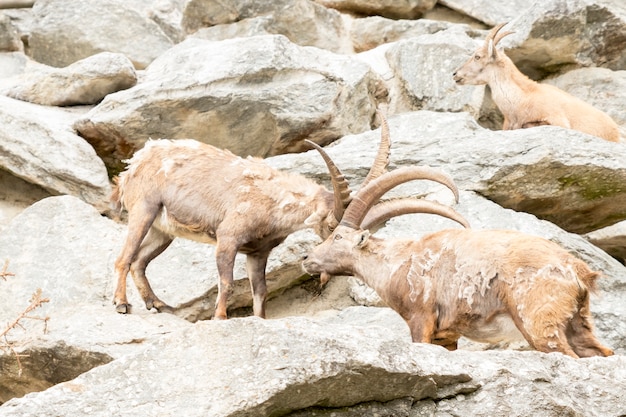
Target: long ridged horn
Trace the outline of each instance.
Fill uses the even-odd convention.
[[[426,200],[411,198],[402,198],[385,201],[374,205],[367,213],[361,224],[361,228],[365,230],[372,229],[393,217],[406,214],[419,213],[423,213],[439,215],[450,219],[457,222],[466,228],[470,227],[469,222],[459,213],[450,207],[436,202]]]
[[[486,38],[485,42],[489,43],[489,39],[493,41],[493,46],[495,47],[500,41],[500,40],[506,36],[514,33],[513,31],[509,31],[501,32],[500,34],[500,31],[504,26],[508,24],[508,22],[504,22],[495,26],[489,33]]]
[[[379,177],[386,172],[389,162],[390,149],[391,145],[389,129],[386,117],[380,109],[376,112],[381,119],[381,138],[376,158],[365,179],[360,187],[364,187],[373,180]]]
[[[347,181],[339,169],[321,146],[307,139],[304,142],[318,151],[324,160],[328,168],[330,174],[334,197],[334,216],[338,224],[340,222],[344,214],[344,212],[350,201],[351,190]]]
[[[365,187],[361,188],[353,198],[345,212],[340,224],[351,228],[358,229],[365,216],[370,209],[378,200],[384,194],[396,186],[409,181],[415,180],[426,179],[438,182],[446,186],[454,193],[456,201],[458,202],[458,190],[451,177],[442,172],[429,167],[405,167],[386,173],[373,181]]]

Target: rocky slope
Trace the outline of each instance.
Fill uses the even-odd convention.
[[[10,330],[0,344],[0,416],[85,415],[291,416],[626,415],[626,311],[625,224],[626,214],[626,138],[619,144],[553,126],[501,132],[501,116],[484,86],[456,86],[451,75],[495,23],[508,20],[515,34],[502,41],[510,57],[532,78],[559,86],[610,114],[626,137],[626,9],[618,0],[553,0],[529,5],[524,2],[451,1],[283,0],[273,2],[196,0],[85,0],[69,6],[63,0],[37,0],[32,8],[0,10],[0,260],[9,262],[0,273],[0,323],[12,323],[26,308],[37,289],[49,300]],[[411,344],[406,324],[354,278],[337,277],[319,294],[316,280],[302,273],[300,259],[320,240],[308,229],[294,234],[272,252],[268,267],[268,321],[250,317],[251,298],[243,258],[238,258],[235,289],[227,322],[209,321],[218,289],[213,247],[179,240],[149,266],[148,274],[158,296],[177,309],[174,315],[146,311],[132,283],[128,288],[134,314],[117,315],[111,303],[115,280],[112,266],[125,236],[125,225],[108,217],[111,177],[124,168],[124,160],[151,138],[194,138],[242,154],[263,157],[274,167],[300,173],[328,186],[327,170],[316,152],[304,152],[304,138],[323,144],[356,189],[374,158],[380,136],[375,111],[380,106],[387,108],[392,139],[391,168],[430,164],[451,174],[462,191],[458,209],[474,227],[515,229],[554,240],[605,274],[591,305],[600,339],[618,353],[614,357],[575,360],[561,355],[527,351],[527,346],[488,346],[465,341],[455,353],[433,345]],[[434,215],[410,215],[392,219],[377,234],[384,237],[418,236],[458,224]],[[393,190],[395,195],[414,195],[452,205],[449,194],[434,184],[417,182]],[[0,0],[0,8],[18,3]]]

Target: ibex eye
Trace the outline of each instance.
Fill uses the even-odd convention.
[[[342,236],[338,234],[336,236],[335,234],[334,240],[341,240],[342,238]]]
[[[480,55],[475,55],[474,58],[475,60],[479,60],[480,59]]]

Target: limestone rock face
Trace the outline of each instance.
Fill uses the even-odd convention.
[[[228,8],[222,2],[211,0],[194,0],[187,3],[183,23],[187,31],[195,37],[212,40],[220,40],[238,37],[245,37],[268,34],[280,34],[286,36],[291,42],[303,46],[313,46],[338,53],[351,53],[353,49],[343,20],[338,12],[324,7],[310,0],[286,0],[267,2],[252,2],[248,0],[230,2]]]
[[[0,51],[18,51],[23,49],[18,30],[7,15],[0,13]]]
[[[624,69],[626,65],[626,55],[622,46],[626,38],[626,7],[610,2],[589,2],[582,0],[558,0],[538,3],[522,13],[508,25],[506,29],[516,31],[503,41],[503,45],[511,48],[506,52],[522,71],[534,79],[540,78],[547,73],[552,73],[563,67],[572,66],[578,67],[599,66],[616,70]]]
[[[122,53],[126,55],[138,69],[144,68],[158,56],[174,44],[155,22],[144,16],[135,9],[121,2],[113,1],[88,0],[79,2],[68,8],[64,0],[44,0],[36,2],[33,10],[34,18],[29,39],[29,48],[31,56],[39,62],[56,67],[64,67],[94,54],[105,51]]]
[[[302,141],[307,138],[323,145],[344,135],[368,130],[376,107],[376,97],[380,81],[367,65],[320,49],[295,45],[282,35],[270,35],[250,38],[238,38],[221,42],[214,42],[198,39],[189,39],[170,50],[150,65],[141,83],[132,88],[110,95],[75,124],[76,130],[93,145],[110,167],[120,166],[120,160],[127,158],[150,138],[191,138],[230,150],[239,155],[268,156],[307,149]]]
[[[0,168],[30,183],[35,184],[53,194],[68,194],[76,196],[104,211],[108,205],[108,196],[110,192],[110,185],[104,164],[91,147],[70,128],[76,115],[56,108],[48,108],[0,96]]]
[[[325,6],[348,12],[366,15],[378,15],[389,18],[398,19],[414,19],[420,16],[425,12],[433,8],[436,4],[436,0],[401,0],[397,1],[389,0],[378,1],[372,0],[314,0]]]
[[[557,0],[541,2],[466,0],[314,0],[106,0],[17,2],[0,0],[0,359],[0,416],[291,416],[364,417],[467,416],[623,416],[626,387],[626,229],[626,48],[626,7],[621,0]],[[117,314],[112,300],[117,281],[114,265],[126,238],[125,213],[112,213],[109,198],[116,174],[126,167],[126,161],[150,139],[193,139],[264,159],[270,166],[302,175],[331,189],[328,170],[319,153],[305,145],[305,138],[323,145],[355,192],[360,189],[380,146],[380,112],[388,117],[392,142],[389,169],[428,165],[447,172],[459,187],[459,202],[440,183],[415,180],[395,188],[383,196],[422,198],[454,207],[476,229],[510,229],[552,240],[603,274],[589,303],[597,337],[617,354],[613,357],[576,360],[562,355],[533,352],[527,342],[483,344],[462,338],[455,353],[430,344],[412,344],[407,323],[356,277],[333,277],[321,290],[320,279],[303,273],[301,260],[322,240],[309,228],[292,234],[271,252],[267,266],[267,321],[252,317],[252,299],[244,254],[236,258],[227,322],[212,321],[219,282],[213,246],[178,238],[149,265],[146,273],[156,294],[174,308],[171,315],[146,309],[130,275],[127,284],[130,314]],[[492,25],[506,21],[513,34],[504,38],[501,46],[523,72],[539,82],[553,84],[609,114],[619,124],[623,142],[613,143],[563,128],[547,126],[501,132],[502,117],[485,86],[458,86],[452,75],[482,41]],[[419,239],[430,233],[460,225],[437,215],[412,214],[394,217],[370,232],[379,237]],[[24,314],[38,292],[49,301]],[[210,175],[193,185],[192,194],[216,179]]]
[[[81,60],[61,69],[41,65],[24,72],[12,82],[13,86],[3,91],[7,96],[38,104],[53,106],[65,106],[97,103],[110,93],[129,88],[136,84],[137,76],[131,61],[125,55],[103,52]]]

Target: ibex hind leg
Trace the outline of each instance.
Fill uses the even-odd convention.
[[[118,278],[114,299],[117,312],[125,314],[130,312],[131,307],[127,300],[126,287],[126,282],[127,276],[130,271],[132,262],[134,261],[144,238],[148,232],[159,210],[158,206],[152,206],[144,204],[136,206],[129,212],[128,229],[127,237],[121,252],[115,263],[115,268]]]
[[[160,231],[152,226],[149,230],[140,247],[135,259],[131,265],[130,272],[136,286],[148,310],[154,308],[160,312],[173,312],[173,309],[158,298],[154,293],[145,274],[145,271],[149,263],[158,256],[170,245],[173,240],[170,236]]]
[[[615,353],[609,348],[602,345],[593,333],[593,326],[588,304],[588,296],[587,302],[573,317],[568,324],[566,331],[567,338],[570,344],[577,355],[581,357],[602,356],[610,356]]]
[[[238,247],[237,242],[231,239],[218,237],[218,242],[216,248],[216,261],[219,277],[218,294],[213,319],[220,320],[227,319],[227,310],[228,300],[233,290],[233,270]]]
[[[265,310],[267,294],[267,289],[265,273],[269,252],[262,252],[260,253],[248,254],[246,258],[246,264],[253,297],[253,307],[254,315],[263,318],[266,316]]]

